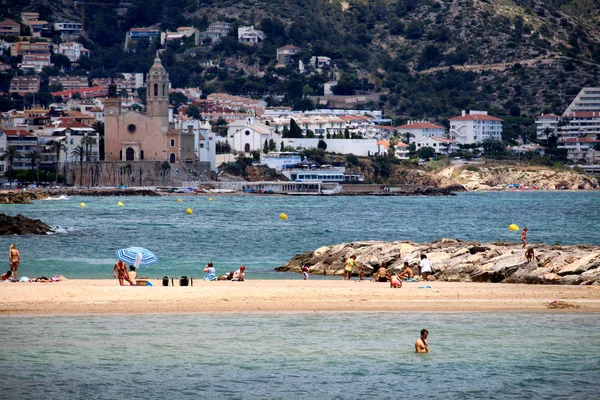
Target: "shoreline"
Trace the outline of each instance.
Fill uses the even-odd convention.
[[[507,284],[449,282],[425,282],[405,283],[401,289],[391,289],[388,284],[369,281],[315,280],[250,280],[243,282],[220,281],[210,282],[195,280],[194,286],[182,287],[176,286],[162,287],[162,280],[151,280],[153,287],[121,287],[115,279],[75,279],[54,283],[0,283],[0,316],[102,315],[145,314],[281,313],[307,313],[418,312],[535,312],[600,313],[600,287],[581,286]],[[555,306],[549,307],[556,300]]]

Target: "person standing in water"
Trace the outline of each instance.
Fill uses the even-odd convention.
[[[426,329],[422,329],[420,333],[420,338],[416,341],[415,346],[416,353],[429,353],[427,339],[428,335],[428,331]]]
[[[521,236],[522,244],[522,248],[524,249],[526,248],[527,240],[527,235],[528,229],[529,228],[525,227],[524,228],[522,231]]]
[[[16,244],[11,244],[9,250],[9,264],[10,268],[9,269],[12,273],[12,278],[17,279],[18,279],[18,270],[20,263],[20,253],[17,249],[15,245]]]

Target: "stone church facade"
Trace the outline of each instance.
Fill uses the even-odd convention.
[[[174,124],[169,121],[169,77],[157,54],[153,64],[146,78],[146,89],[147,97],[145,114],[133,111],[122,111],[121,106],[121,99],[117,94],[115,85],[109,86],[108,97],[105,102],[105,161],[125,161],[129,162],[146,161],[167,161],[175,167],[180,163],[194,163],[196,158],[194,150],[194,135],[188,132],[174,129]]]

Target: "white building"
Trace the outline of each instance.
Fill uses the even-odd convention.
[[[333,87],[337,85],[337,81],[329,81],[324,83],[324,96],[331,96],[334,94],[332,90]]]
[[[245,44],[251,45],[255,45],[263,41],[267,37],[262,31],[254,29],[254,26],[240,26],[238,29],[238,41]]]
[[[301,51],[301,49],[295,46],[291,45],[288,45],[281,47],[276,50],[277,62],[276,68],[285,67],[291,60],[295,55]]]
[[[1,129],[0,132],[0,154],[4,154],[6,150],[7,146],[7,137]],[[3,174],[6,170],[7,166],[6,165],[6,160],[4,160],[0,159],[0,174]]]
[[[79,36],[82,32],[82,24],[75,22],[58,22],[53,24],[54,31],[60,32],[61,36],[62,37],[66,38]]]
[[[198,162],[210,162],[210,170],[215,170],[217,166],[216,163],[216,142],[215,135],[208,122],[194,119],[188,119],[184,117],[177,116],[175,119],[175,128],[189,133],[193,133],[194,137],[194,151]]]
[[[565,114],[571,113],[584,112],[600,112],[600,87],[588,87],[581,90],[569,106],[565,112]]]
[[[140,88],[145,87],[144,77],[144,73],[121,73],[122,76],[123,74],[124,79],[128,84],[129,86],[134,88],[136,89]]]
[[[557,144],[559,149],[568,149],[568,159],[569,159],[576,163],[591,164],[596,164],[600,159],[600,152],[595,150],[595,146],[600,145],[600,140],[594,138],[582,137],[577,138],[563,138],[559,139]]]
[[[364,156],[375,155],[378,151],[377,140],[373,139],[322,139],[327,144],[326,152],[342,154],[353,154],[359,156]],[[285,138],[280,140],[286,145],[298,150],[318,148],[318,143],[322,140],[320,139],[307,139]]]
[[[228,131],[227,136],[230,140],[232,150],[248,153],[255,151],[262,151],[265,141],[269,142],[272,138],[278,146],[281,140],[281,136],[275,132],[273,128],[267,125],[255,121],[254,117],[248,117],[245,119],[232,122],[228,127]]]
[[[551,113],[549,114],[543,114],[537,117],[535,122],[536,126],[536,137],[543,140],[547,139],[547,129],[551,130],[554,134],[558,135],[558,123],[561,117],[557,115]]]
[[[402,160],[409,160],[409,154],[408,145],[400,141],[395,147],[395,157]],[[389,149],[390,145],[389,140],[380,140],[376,142],[377,146],[377,150],[376,154],[385,155],[389,154]]]
[[[59,44],[58,53],[67,56],[71,62],[77,62],[82,55],[90,56],[90,51],[81,44],[76,42],[68,42]]]
[[[450,131],[449,133],[450,139],[455,140],[460,144],[470,144],[479,143],[488,139],[500,141],[502,138],[502,120],[498,118],[488,115],[486,111],[471,111],[467,114],[463,109],[462,115],[450,119]]]
[[[401,138],[407,133],[410,134],[410,142],[418,140],[425,138],[438,137],[443,137],[445,132],[445,127],[441,126],[425,121],[408,121],[408,123],[400,126],[395,127],[396,130]]]
[[[72,154],[73,150],[78,146],[82,144],[82,140],[84,136],[92,136],[95,140],[95,144],[91,147],[90,161],[98,161],[99,157],[99,137],[97,132],[92,128],[87,125],[73,121],[59,119],[51,124],[54,126],[52,133],[52,140],[63,140],[65,145],[65,150],[62,151],[60,158],[61,161],[69,161],[67,162],[79,161],[79,157]]]
[[[459,150],[457,141],[442,137],[424,137],[418,140],[413,140],[413,142],[417,151],[421,148],[426,147],[430,147],[434,149],[436,153],[441,154],[448,154]]]

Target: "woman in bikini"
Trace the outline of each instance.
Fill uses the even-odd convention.
[[[12,277],[15,279],[19,278],[18,277],[18,270],[20,263],[20,254],[15,245],[16,244],[11,244],[9,251],[9,258],[10,270],[12,273]]]

